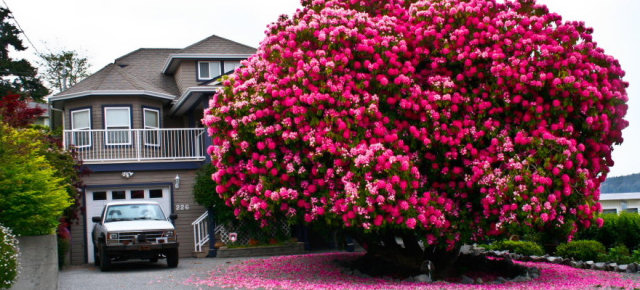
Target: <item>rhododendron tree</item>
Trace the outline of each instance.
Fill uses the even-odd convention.
[[[441,269],[458,254],[455,250],[463,243],[508,233],[511,228],[526,227],[542,231],[560,228],[574,230],[592,225],[599,210],[599,187],[613,163],[611,157],[612,145],[622,142],[621,130],[629,124],[623,118],[627,110],[624,74],[617,61],[592,42],[591,29],[578,22],[562,22],[561,17],[531,0],[497,2],[493,0],[363,1],[302,0],[303,7],[290,18],[283,17],[269,26],[256,54],[223,81],[223,89],[213,97],[203,119],[214,142],[209,151],[218,170],[211,176],[217,184],[216,191],[238,215],[250,215],[265,223],[274,218],[286,217],[297,221],[339,224],[353,231],[370,253],[377,253],[391,260],[419,264],[428,259]],[[397,246],[395,237],[404,239],[404,247]]]

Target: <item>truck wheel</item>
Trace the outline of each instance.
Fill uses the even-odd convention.
[[[106,250],[106,246],[102,244],[99,248],[100,258],[99,260],[100,270],[104,272],[105,271],[109,270],[110,266],[110,259],[108,255]]]
[[[93,249],[94,247],[94,262],[95,266],[99,267],[100,265],[100,256],[98,254],[98,249],[94,244]]]
[[[179,260],[178,253],[178,249],[176,248],[174,249],[170,249],[165,253],[167,261],[167,264],[169,268],[173,268],[177,267]]]

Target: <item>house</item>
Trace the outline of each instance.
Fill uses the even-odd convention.
[[[31,101],[27,103],[27,107],[31,109],[32,108],[39,108],[43,110],[44,111],[42,115],[38,116],[36,120],[33,123],[37,125],[48,126],[50,127],[50,119],[51,117],[49,107],[47,104],[39,103]]]
[[[638,209],[640,208],[640,192],[628,192],[626,193],[602,193],[600,196],[600,202],[603,209],[603,213],[620,213],[624,211],[629,212],[638,213]]]
[[[192,194],[196,171],[207,161],[206,148],[211,142],[200,121],[209,99],[218,87],[220,76],[231,72],[240,66],[240,61],[256,53],[254,48],[213,35],[183,49],[141,48],[118,58],[112,63],[68,89],[50,98],[49,102],[53,109],[63,113],[64,144],[67,149],[75,148],[79,157],[93,173],[83,178],[85,186],[82,194],[84,210],[78,224],[72,225],[71,264],[90,263],[94,261],[93,246],[90,235],[93,224],[90,217],[100,215],[104,204],[113,200],[152,200],[160,202],[166,214],[177,213],[176,230],[180,245],[180,256],[190,256],[194,250],[194,229],[192,223],[207,211],[196,203]]]

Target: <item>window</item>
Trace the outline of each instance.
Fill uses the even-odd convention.
[[[198,62],[198,79],[201,80],[210,80],[221,75],[221,66],[219,61],[202,61]]]
[[[144,199],[144,190],[132,190],[131,193],[131,199]]]
[[[638,213],[638,208],[628,208],[624,210],[627,212],[634,213]]]
[[[106,144],[107,145],[131,145],[131,124],[130,107],[107,107],[104,109],[105,113]]]
[[[613,213],[617,213],[617,209],[604,209],[603,212],[605,214]]]
[[[71,112],[72,144],[79,148],[86,147],[91,147],[91,118],[90,109],[84,109],[80,110],[76,110]]]
[[[144,137],[145,145],[152,146],[159,146],[160,135],[159,124],[160,126],[159,119],[159,111],[157,110],[145,108],[143,109],[144,117]]]
[[[163,197],[163,193],[162,189],[150,189],[149,192],[150,198],[161,198]]]
[[[241,66],[240,61],[224,61],[224,72],[226,73],[235,71],[235,70]]]
[[[102,191],[103,192],[93,192],[93,200],[106,200],[106,192]]]
[[[125,191],[112,191],[112,200],[122,199],[126,199],[126,196]]]

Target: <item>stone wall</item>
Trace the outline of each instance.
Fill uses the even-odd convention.
[[[55,235],[45,235],[41,236],[24,236],[18,238],[20,251],[19,263],[20,267],[16,283],[13,285],[12,289],[57,289],[58,281],[58,263],[57,240]]]

